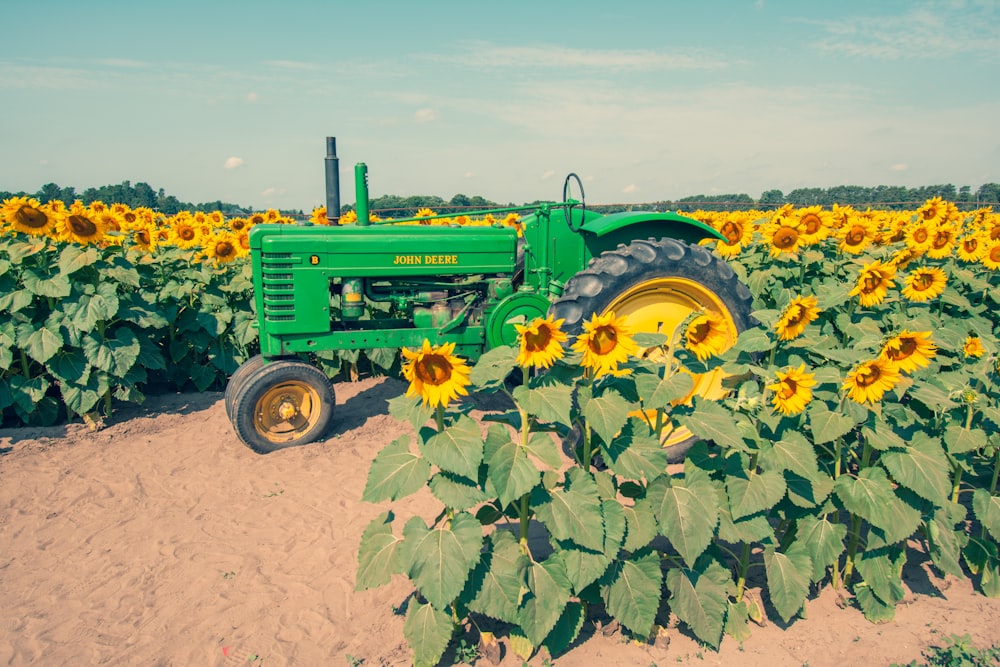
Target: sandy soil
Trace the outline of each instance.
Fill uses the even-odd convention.
[[[338,386],[337,420],[326,441],[261,457],[244,447],[232,433],[219,392],[155,397],[145,407],[120,409],[113,424],[95,433],[81,425],[0,431],[0,665],[399,665],[410,664],[397,608],[411,590],[403,578],[375,591],[354,592],[357,549],[363,529],[385,506],[360,503],[369,464],[381,447],[411,428],[388,417],[386,402],[405,388],[396,380],[372,379]],[[669,629],[669,646],[644,646],[585,627],[586,640],[552,662],[560,666],[680,664],[705,665],[882,665],[919,659],[921,650],[954,634],[969,633],[979,647],[1000,639],[1000,601],[976,595],[967,580],[939,579],[916,553],[905,575],[911,593],[890,625],[872,625],[854,608],[841,609],[829,588],[807,604],[807,619],[753,629],[753,638],[740,644],[727,638],[718,653],[701,647],[681,627]],[[418,495],[396,512],[403,521],[411,511],[432,519],[438,506],[429,495]],[[501,664],[520,665],[521,661],[509,653]],[[536,656],[530,664],[543,665],[547,656]]]

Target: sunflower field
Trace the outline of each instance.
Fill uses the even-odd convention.
[[[367,527],[359,549],[358,590],[382,586],[399,574],[413,582],[403,630],[418,664],[435,664],[465,626],[483,655],[497,655],[500,635],[526,661],[543,647],[556,657],[575,642],[588,619],[612,618],[637,641],[655,642],[673,615],[698,639],[716,648],[726,634],[741,642],[769,614],[791,623],[810,596],[829,585],[873,622],[889,621],[906,593],[902,576],[906,561],[928,559],[939,576],[971,577],[982,594],[1000,598],[1000,348],[1000,216],[987,209],[965,214],[938,198],[911,212],[786,207],[774,212],[701,213],[726,239],[709,243],[728,260],[754,295],[756,323],[730,345],[722,322],[709,313],[693,313],[672,336],[634,333],[625,318],[595,314],[572,342],[552,317],[518,324],[519,346],[491,350],[470,368],[448,345],[405,351],[408,395],[389,402],[391,415],[413,424],[417,441],[406,435],[382,449],[371,465],[363,500],[397,502],[427,486],[442,510],[430,524],[415,516],[398,529],[392,509],[381,513]],[[506,393],[511,408],[489,415],[485,438],[460,397],[470,391]],[[690,397],[695,377],[717,369],[725,375],[728,393],[718,401]],[[663,439],[680,426],[699,438],[681,464],[670,466]],[[512,373],[524,380],[513,389],[507,379]]]

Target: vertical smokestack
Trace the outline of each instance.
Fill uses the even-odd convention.
[[[336,137],[326,137],[325,180],[327,218],[330,224],[337,224],[340,217],[340,207],[339,160],[336,153]]]

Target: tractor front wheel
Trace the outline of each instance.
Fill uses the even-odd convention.
[[[282,359],[251,368],[241,377],[233,395],[230,419],[239,438],[252,449],[260,453],[266,453],[315,441],[323,435],[331,421],[335,403],[335,394],[330,380],[316,367],[302,361]]]
[[[581,333],[584,320],[611,312],[619,317],[627,316],[627,322],[635,332],[657,332],[683,346],[683,333],[677,329],[694,311],[713,315],[726,328],[727,348],[735,343],[739,333],[751,326],[751,294],[726,263],[703,246],[693,245],[674,239],[665,238],[634,241],[594,258],[586,270],[580,272],[567,282],[564,292],[550,309],[556,318],[565,319],[563,329],[572,336]],[[680,462],[697,439],[689,430],[674,422],[664,435],[663,442],[671,462]],[[694,388],[687,400],[696,395],[717,399],[725,395],[720,371],[694,376]],[[653,361],[663,357],[661,347],[640,351],[641,355]]]
[[[261,368],[264,364],[264,360],[262,356],[258,354],[248,359],[240,365],[230,378],[226,386],[224,396],[224,400],[227,417],[232,421],[233,415],[233,404],[235,397],[246,378]]]

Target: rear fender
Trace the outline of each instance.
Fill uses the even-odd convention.
[[[694,244],[706,239],[724,240],[724,236],[712,227],[697,220],[679,214],[667,212],[621,212],[589,220],[581,226],[590,256],[595,257],[604,251],[614,249],[620,244],[627,244],[636,239],[661,238],[671,238]]]

